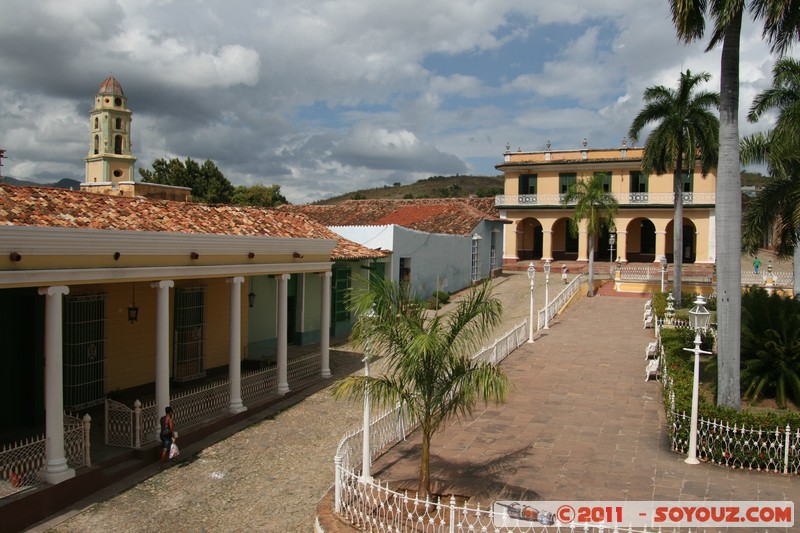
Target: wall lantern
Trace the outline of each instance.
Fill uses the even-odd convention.
[[[250,308],[253,308],[256,296],[256,295],[253,290],[253,278],[251,275],[250,280],[250,291],[248,295],[248,303]]]
[[[253,252],[249,252],[248,254],[248,258],[251,259],[252,259],[256,256],[255,255]]]
[[[121,256],[121,253],[119,252],[115,252],[113,256],[113,257],[115,261],[119,260]]]
[[[128,319],[131,323],[135,323],[138,319],[138,315],[139,309],[137,305],[136,307],[135,300],[135,282],[132,285],[132,302],[128,309]]]
[[[17,262],[21,261],[22,257],[19,253],[15,252],[11,252],[9,255],[9,259],[13,262]]]
[[[190,256],[191,258],[191,259],[195,260],[199,258],[199,254],[196,252],[191,252]]]
[[[296,251],[294,252],[293,253],[293,257],[296,258],[302,258],[304,257],[303,254],[300,253]]]

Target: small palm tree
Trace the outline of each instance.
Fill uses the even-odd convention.
[[[794,295],[798,297],[800,286],[798,266],[800,262],[800,179],[800,62],[792,58],[784,58],[777,61],[773,69],[773,85],[757,95],[748,114],[748,121],[755,122],[767,111],[777,109],[779,114],[773,129],[765,133],[754,134],[743,139],[740,148],[740,156],[743,163],[766,163],[768,171],[773,179],[748,204],[743,217],[743,250],[749,253],[756,253],[764,231],[772,225],[776,225],[776,251],[779,258],[794,256]]]
[[[800,404],[800,303],[789,298],[783,298],[777,294],[769,295],[762,288],[752,288],[743,294],[742,327],[742,356],[743,366],[741,375],[744,398],[754,401],[766,396],[774,397],[779,407],[786,407],[787,399],[791,398],[796,404]]]
[[[424,496],[430,493],[430,439],[449,420],[469,415],[480,398],[485,402],[504,402],[510,387],[510,380],[498,365],[471,359],[492,329],[499,324],[502,311],[500,302],[491,295],[491,285],[487,282],[478,285],[450,312],[429,317],[421,300],[412,293],[406,284],[399,285],[387,280],[375,279],[365,289],[352,291],[350,299],[350,309],[360,316],[373,309],[370,319],[358,321],[350,337],[354,344],[366,347],[369,355],[386,357],[387,371],[381,376],[352,375],[336,382],[333,388],[333,397],[363,400],[365,389],[369,387],[370,400],[383,407],[393,407],[401,401],[413,419],[419,422],[422,444],[418,494]]]
[[[710,75],[704,72],[694,75],[688,70],[681,74],[677,90],[661,86],[648,87],[644,93],[645,106],[634,119],[628,134],[633,141],[637,141],[642,130],[649,123],[659,123],[649,136],[645,145],[642,166],[645,173],[655,172],[659,174],[673,172],[674,209],[673,228],[674,237],[673,241],[674,273],[673,294],[677,307],[680,307],[682,288],[683,236],[683,180],[684,170],[692,172],[698,153],[701,161],[701,170],[704,176],[717,162],[719,143],[719,120],[711,110],[719,107],[719,93],[697,90],[697,86],[710,80]]]
[[[614,218],[619,208],[618,203],[614,196],[604,188],[603,178],[602,174],[595,174],[592,178],[579,180],[570,186],[567,192],[562,199],[562,205],[575,204],[575,211],[570,226],[570,233],[577,237],[581,223],[585,219],[587,226],[589,273],[588,296],[594,296],[594,279],[593,270],[595,237],[600,235],[606,229],[611,230],[614,226]]]

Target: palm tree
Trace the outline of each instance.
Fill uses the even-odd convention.
[[[777,109],[779,114],[774,128],[766,133],[754,134],[743,139],[741,143],[740,156],[743,164],[755,163],[766,164],[773,181],[763,188],[749,204],[744,214],[743,229],[743,251],[750,253],[756,253],[760,243],[762,231],[776,223],[776,251],[779,258],[794,256],[794,284],[793,291],[796,298],[800,297],[800,282],[798,278],[800,261],[800,160],[800,121],[800,62],[792,58],[782,58],[774,65],[772,86],[757,95],[748,114],[748,121],[755,122],[767,111]]]
[[[716,221],[718,320],[718,404],[740,410],[741,280],[741,184],[739,160],[738,111],[739,101],[739,51],[743,12],[746,7],[744,0],[670,0],[672,16],[678,37],[688,43],[704,36],[706,14],[713,19],[713,33],[707,51],[722,42],[720,85],[720,145],[716,190]],[[771,45],[772,51],[782,55],[797,38],[800,27],[800,9],[795,2],[788,0],[750,0],[749,9],[754,18],[764,22],[763,36]]]
[[[589,298],[594,295],[594,280],[593,269],[595,237],[601,234],[606,227],[610,231],[614,226],[614,218],[618,210],[618,202],[612,194],[604,189],[603,176],[595,173],[592,178],[579,180],[572,184],[562,199],[562,205],[575,204],[575,212],[569,229],[574,236],[578,236],[580,224],[585,220],[587,228],[589,271],[588,294]]]
[[[643,128],[652,121],[661,123],[651,132],[645,145],[642,166],[644,172],[662,174],[672,170],[675,208],[673,222],[674,237],[673,241],[674,271],[673,295],[678,308],[682,299],[683,226],[683,184],[684,162],[688,172],[693,172],[696,154],[700,154],[701,170],[704,176],[717,162],[719,143],[719,120],[709,109],[719,107],[719,93],[704,91],[695,92],[698,85],[709,81],[710,75],[704,72],[694,75],[688,70],[681,74],[677,90],[661,86],[648,87],[644,93],[645,106],[634,119],[627,135],[636,143]]]
[[[757,400],[765,395],[775,398],[779,407],[786,408],[787,398],[791,398],[796,404],[800,404],[800,303],[793,299],[781,297],[776,293],[769,296],[762,288],[752,288],[743,295],[742,328],[743,366],[742,373],[742,382],[745,399]]]
[[[371,319],[357,321],[350,337],[354,344],[366,347],[369,355],[386,357],[387,369],[383,375],[375,377],[353,375],[334,383],[333,396],[363,401],[364,393],[368,386],[371,401],[382,407],[394,407],[400,401],[419,424],[422,439],[419,493],[422,497],[430,493],[430,439],[447,421],[471,414],[478,400],[504,402],[511,382],[499,366],[470,358],[494,327],[499,324],[502,311],[499,301],[491,295],[491,285],[487,282],[478,285],[450,312],[428,317],[421,300],[412,293],[406,284],[399,285],[387,280],[371,280],[366,289],[352,291],[350,299],[350,309],[360,316],[374,309]]]

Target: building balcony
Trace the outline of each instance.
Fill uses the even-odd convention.
[[[521,195],[496,195],[495,204],[496,208],[531,207],[555,207],[562,206],[563,194],[525,194]],[[638,193],[612,193],[617,200],[620,206],[674,206],[674,192],[640,192]],[[684,206],[713,206],[715,202],[715,192],[684,192],[683,197]]]

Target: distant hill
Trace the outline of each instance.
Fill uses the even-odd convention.
[[[504,177],[500,175],[496,176],[468,176],[457,175],[453,176],[434,176],[406,185],[396,183],[392,186],[386,185],[380,188],[364,189],[313,202],[318,205],[328,205],[337,204],[350,199],[403,199],[426,198],[447,198],[475,196],[480,197],[492,197],[503,192]]]
[[[30,186],[45,187],[60,188],[76,190],[80,189],[80,182],[76,180],[64,178],[54,183],[41,183],[25,180],[21,180],[10,177],[3,177],[0,182],[16,186]]]

